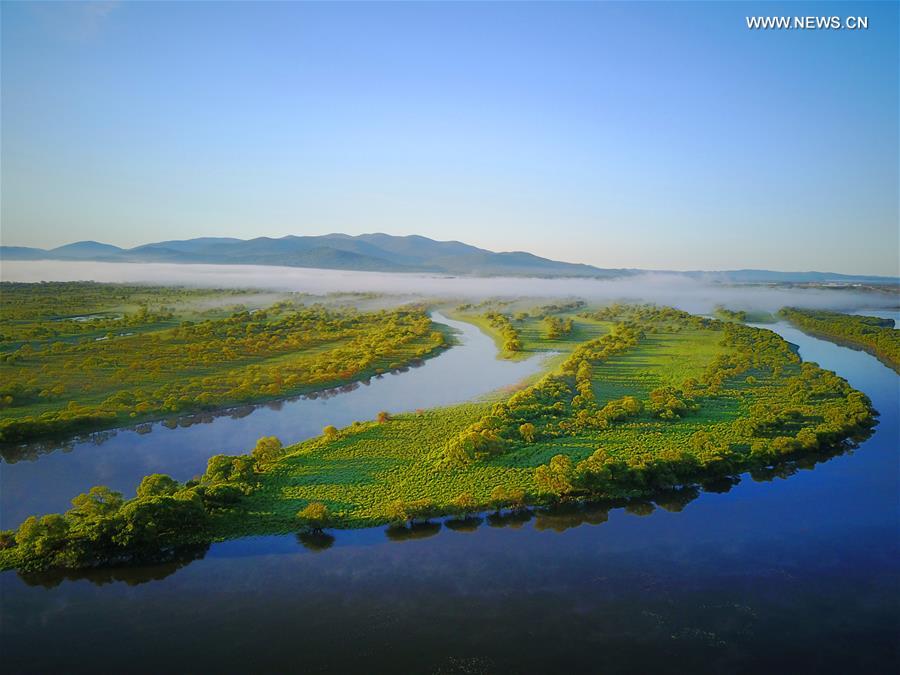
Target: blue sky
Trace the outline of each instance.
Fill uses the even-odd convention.
[[[2,3],[2,243],[48,247],[88,238],[126,246],[166,239],[214,235],[243,237],[378,231],[460,240],[497,250],[528,250],[545,256],[607,267],[714,269],[749,267],[898,275],[898,4],[894,3],[361,3]],[[868,15],[868,31],[749,31],[745,15]]]

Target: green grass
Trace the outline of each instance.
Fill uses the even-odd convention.
[[[602,404],[629,394],[644,399],[650,391],[662,386],[679,386],[686,378],[700,378],[713,358],[728,351],[719,344],[721,336],[714,331],[686,330],[674,333],[655,333],[647,335],[639,346],[623,354],[612,357],[595,368],[593,382],[595,396]]]
[[[4,284],[0,309],[0,442],[20,442],[48,436],[90,431],[181,414],[277,399],[332,387],[382,373],[434,355],[453,341],[448,328],[430,322],[422,306],[363,313],[341,305],[307,304],[304,298],[279,298],[279,302],[257,312],[234,300],[262,301],[256,294],[76,283],[70,284]],[[63,297],[79,314],[100,317],[83,323],[63,318],[74,314],[59,298]]]
[[[207,526],[176,533],[178,543],[218,540],[247,535],[295,531],[302,526],[296,512],[317,501],[329,507],[329,527],[352,528],[391,523],[394,502],[429,502],[431,515],[456,513],[453,502],[462,495],[479,510],[489,510],[494,489],[522,490],[529,505],[582,496],[631,501],[632,508],[641,509],[667,489],[672,508],[680,508],[671,488],[686,487],[749,470],[762,471],[805,453],[821,458],[835,452],[836,443],[865,433],[873,418],[867,399],[838,377],[811,364],[802,364],[785,341],[768,331],[694,317],[668,309],[643,306],[588,313],[616,319],[617,323],[574,316],[572,332],[558,339],[548,340],[538,318],[516,320],[524,353],[560,352],[544,364],[553,376],[535,375],[522,395],[506,391],[477,402],[401,415],[378,422],[359,423],[283,449],[238,460],[249,469],[238,478],[211,469],[200,482],[177,487],[193,499],[206,499],[218,488],[240,490],[230,506],[213,501],[204,510]],[[0,568],[43,562],[20,557],[17,546],[0,551]],[[547,475],[569,459],[572,463],[562,488]],[[636,397],[642,406],[603,406],[624,396]],[[84,525],[68,516],[76,528]]]
[[[438,468],[438,459],[447,441],[490,412],[491,402],[475,403],[398,416],[383,424],[365,423],[346,428],[335,441],[318,437],[289,448],[287,456],[261,475],[261,489],[251,495],[239,509],[222,517],[218,524],[220,537],[244,533],[286,531],[296,528],[295,512],[313,500],[327,504],[338,527],[363,527],[388,521],[387,507],[394,500],[430,499],[439,511],[450,512],[453,498],[469,492],[479,504],[488,504],[491,491],[497,486],[520,488],[537,499],[538,493],[534,478],[534,469],[561,453],[578,463],[602,446],[612,457],[626,459],[638,451],[659,458],[675,452],[690,452],[692,435],[701,430],[723,440],[736,436],[732,424],[749,416],[751,404],[784,402],[788,379],[801,371],[798,364],[787,364],[779,377],[757,370],[750,371],[759,379],[751,385],[744,376],[732,379],[719,393],[698,399],[699,409],[673,421],[659,419],[646,412],[633,419],[617,423],[613,427],[520,444],[514,451],[486,458],[463,467]],[[638,346],[593,367],[593,384],[600,404],[628,394],[645,400],[651,390],[664,385],[677,386],[688,378],[700,378],[716,357],[729,353],[720,330],[697,329],[669,330],[662,326],[660,332],[648,333]],[[829,399],[798,406],[804,417],[779,433],[794,432],[820,422],[828,409],[841,406],[843,400]],[[552,341],[541,338],[537,328],[527,320],[521,334],[529,352],[551,349],[570,350],[576,339]],[[577,326],[581,340],[607,333],[606,324],[581,320]],[[560,363],[559,357],[547,366],[555,369]]]

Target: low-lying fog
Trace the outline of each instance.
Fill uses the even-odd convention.
[[[719,304],[735,310],[775,311],[787,305],[844,310],[867,308],[896,308],[898,295],[842,289],[725,285],[686,278],[677,275],[648,273],[640,276],[609,280],[502,277],[483,278],[422,274],[364,272],[285,267],[238,265],[198,265],[155,263],[120,263],[45,261],[6,261],[0,267],[0,280],[25,282],[84,280],[228,288],[252,288],[320,294],[335,292],[373,292],[400,295],[408,298],[435,297],[478,299],[515,297],[558,298],[576,297],[595,302],[652,302],[673,306],[695,313],[707,313]]]

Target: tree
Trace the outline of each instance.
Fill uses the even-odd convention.
[[[251,454],[257,464],[265,464],[270,463],[276,460],[280,454],[283,448],[282,442],[276,436],[269,436],[265,437],[261,437],[257,442]]]
[[[409,510],[407,504],[404,500],[395,500],[387,505],[385,509],[385,514],[389,522],[393,525],[404,525],[409,521],[410,517]]]
[[[577,466],[577,473],[579,484],[588,489],[596,491],[602,489],[611,478],[611,467],[614,462],[603,448],[597,448],[589,457],[582,461]]]
[[[245,492],[237,485],[233,483],[218,483],[201,488],[201,493],[203,501],[208,508],[224,508],[239,501]]]
[[[139,498],[155,496],[170,496],[175,494],[181,487],[179,483],[167,475],[156,473],[144,477],[137,489],[136,493]]]
[[[230,456],[221,454],[210,457],[207,463],[207,468],[202,481],[213,484],[223,482],[241,482],[246,483],[252,481],[254,474],[254,460],[248,456]]]
[[[89,520],[111,516],[118,512],[123,504],[123,495],[105,486],[94,486],[87,493],[83,493],[70,500],[74,507],[69,511],[70,515],[80,519]]]
[[[330,521],[331,515],[327,506],[321,502],[310,502],[307,506],[297,512],[296,516],[303,526],[313,531],[321,531],[324,526]]]
[[[121,525],[113,540],[116,544],[125,548],[138,549],[156,549],[175,542],[187,533],[194,533],[205,528],[208,521],[208,516],[201,501],[191,499],[181,499],[169,496],[158,496],[129,501],[120,511]]]
[[[452,500],[451,504],[454,509],[454,511],[465,517],[476,510],[478,506],[477,502],[474,497],[469,491],[462,493]]]
[[[532,443],[535,438],[535,425],[529,422],[520,425],[519,430],[520,435],[524,441],[528,443]]]
[[[504,486],[496,486],[491,492],[489,500],[490,505],[495,509],[498,514],[505,507],[511,508],[512,510],[517,511],[524,509],[526,502],[526,494],[524,490],[520,488],[507,488]]]
[[[16,543],[26,557],[42,558],[46,557],[62,548],[68,539],[69,525],[61,514],[48,514],[39,519],[34,516],[29,517],[20,526],[15,536]]]
[[[573,491],[574,469],[572,461],[567,455],[558,454],[552,458],[548,464],[537,467],[534,476],[535,483],[542,492],[558,497],[563,496]]]
[[[499,513],[502,508],[508,505],[509,497],[507,489],[503,486],[497,485],[492,491],[489,498],[491,506]]]
[[[16,546],[15,533],[13,530],[4,530],[0,532],[0,550],[4,550]]]
[[[335,439],[338,435],[338,431],[336,427],[332,425],[328,425],[323,428],[323,434],[327,440],[331,440]]]
[[[526,494],[524,490],[520,488],[511,488],[507,490],[507,501],[510,508],[515,511],[520,511],[526,507]]]

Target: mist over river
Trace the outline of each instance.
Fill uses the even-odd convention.
[[[576,296],[591,301],[650,302],[674,306],[693,313],[708,313],[718,304],[734,309],[775,311],[785,306],[800,305],[813,308],[852,309],[863,307],[897,308],[897,295],[865,293],[847,289],[811,288],[759,285],[730,285],[664,273],[649,273],[612,279],[454,276],[425,274],[366,272],[276,266],[42,261],[5,261],[0,266],[0,279],[7,281],[36,282],[43,281],[88,281],[238,288],[251,288],[321,294],[336,292],[352,293],[363,291],[398,295],[406,299],[431,298],[543,297],[555,298]]]

